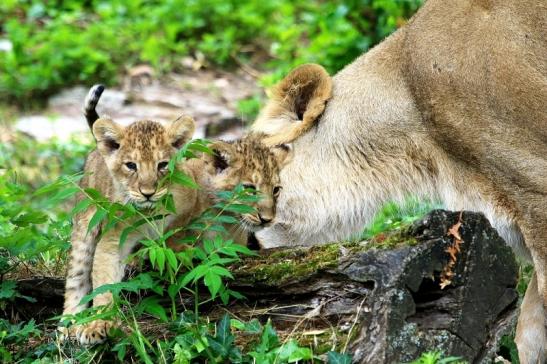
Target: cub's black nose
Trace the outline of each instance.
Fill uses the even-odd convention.
[[[263,225],[268,223],[272,221],[272,218],[265,218],[261,216],[259,216],[261,224],[263,224]]]
[[[139,190],[142,195],[148,200],[154,195],[155,191],[145,191]]]

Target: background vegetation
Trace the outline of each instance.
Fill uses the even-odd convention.
[[[60,88],[77,83],[89,85],[98,82],[115,84],[122,73],[134,64],[148,63],[162,72],[179,70],[181,57],[188,55],[205,59],[211,65],[228,68],[241,63],[251,63],[272,73],[264,81],[269,83],[285,74],[295,65],[307,62],[318,62],[334,73],[396,29],[418,8],[422,0],[359,0],[337,1],[281,0],[89,0],[38,1],[34,0],[3,0],[0,4],[0,36],[11,43],[11,50],[0,52],[0,99],[9,99],[19,104],[24,104],[47,95]]]
[[[164,0],[1,0],[0,5],[0,127],[9,123],[17,112],[30,106],[35,107],[58,90],[71,85],[101,83],[117,85],[128,69],[137,64],[150,64],[159,74],[182,71],[181,60],[187,56],[200,60],[206,67],[230,70],[245,65],[261,71],[260,85],[270,86],[296,65],[307,62],[318,62],[334,73],[405,23],[423,0]],[[107,360],[134,360],[148,362],[239,362],[278,363],[304,361],[348,363],[350,357],[340,352],[316,353],[292,339],[280,340],[270,323],[242,322],[226,316],[215,322],[199,314],[200,302],[219,298],[223,301],[238,298],[237,292],[230,292],[228,265],[249,252],[234,249],[226,239],[214,242],[195,257],[177,256],[173,259],[161,239],[145,243],[151,272],[109,289],[116,292],[116,305],[109,314],[122,318],[131,329],[131,335],[119,335],[114,343],[90,350],[60,344],[52,330],[58,321],[38,322],[15,316],[8,309],[15,300],[34,300],[19,294],[16,279],[38,275],[60,276],[64,273],[71,226],[70,197],[78,191],[75,184],[85,156],[92,146],[77,140],[40,143],[27,136],[15,133],[0,144],[0,311],[0,361],[5,362],[85,362]],[[362,236],[369,237],[418,217],[433,205],[411,201],[404,206],[389,204]],[[197,290],[199,283],[207,286],[209,297],[196,300],[198,309],[185,311],[165,303],[176,292]],[[146,316],[159,323],[172,322],[162,340],[151,336],[140,326],[140,318]],[[252,98],[241,104],[241,111],[252,116],[259,107],[260,99]],[[245,202],[244,190],[225,195],[227,207]],[[137,305],[131,304],[128,297],[144,290],[154,293]],[[236,345],[234,334],[254,337],[247,349]],[[441,363],[440,353],[429,353],[415,363]],[[193,269],[211,264],[216,267],[216,275],[201,275]],[[93,194],[88,204],[102,204],[106,212],[114,208]],[[173,275],[182,267],[194,273],[193,277]],[[81,322],[98,313],[90,311],[77,318]],[[208,216],[208,229],[215,224],[214,217]]]

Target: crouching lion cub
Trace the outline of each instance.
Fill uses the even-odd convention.
[[[80,184],[82,188],[90,187],[98,190],[112,202],[131,203],[145,214],[153,209],[167,192],[173,195],[177,214],[168,216],[161,223],[171,227],[182,227],[213,204],[214,192],[233,189],[239,182],[260,192],[262,198],[255,202],[256,214],[245,214],[241,217],[243,229],[256,230],[268,224],[275,216],[275,201],[281,190],[279,183],[279,170],[290,158],[291,150],[284,146],[266,147],[261,141],[261,135],[252,135],[231,143],[219,141],[209,146],[214,154],[204,154],[201,158],[188,160],[175,166],[192,178],[201,187],[197,190],[177,185],[160,185],[161,181],[168,171],[168,161],[193,136],[194,122],[190,117],[181,117],[169,124],[164,125],[150,120],[138,121],[124,127],[106,117],[99,118],[94,109],[103,89],[98,86],[91,89],[86,101],[85,114],[98,146],[87,158],[84,169],[86,173]],[[93,288],[122,281],[126,259],[143,235],[154,236],[154,229],[141,230],[130,233],[122,247],[119,243],[121,232],[133,221],[127,221],[101,234],[102,224],[88,232],[88,225],[95,212],[94,206],[74,216],[71,249],[66,280],[64,309],[63,314],[76,314],[86,307],[79,302]],[[93,344],[103,341],[113,323],[109,321],[97,320],[85,326],[74,326],[69,330],[62,330],[64,335],[75,336],[83,344]],[[107,293],[96,296],[93,302],[94,306],[108,305],[112,300],[111,294]]]

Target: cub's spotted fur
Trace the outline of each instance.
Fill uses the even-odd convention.
[[[260,136],[252,135],[232,143],[218,141],[211,145],[213,155],[205,154],[200,158],[181,163],[177,167],[195,180],[202,187],[198,189],[185,188],[179,185],[160,185],[160,181],[167,172],[167,163],[177,150],[191,138],[194,130],[194,121],[188,117],[181,117],[168,125],[148,120],[138,121],[124,127],[107,118],[93,119],[94,106],[89,105],[98,101],[88,96],[85,109],[88,121],[97,142],[97,149],[91,152],[84,167],[86,174],[81,183],[82,188],[90,187],[98,190],[113,202],[131,203],[146,213],[167,193],[173,194],[177,214],[168,216],[161,223],[171,227],[182,227],[213,204],[213,192],[232,188],[242,182],[260,191],[264,197],[256,203],[257,214],[245,214],[241,218],[244,229],[255,230],[271,221],[274,216],[275,199],[280,190],[278,174],[280,168],[288,159],[290,152],[286,147],[267,147],[260,142]],[[154,237],[154,229],[146,229],[131,233],[123,245],[119,245],[120,233],[134,221],[127,221],[101,234],[101,224],[88,232],[88,225],[96,210],[93,206],[75,216],[72,237],[72,247],[66,281],[64,314],[75,314],[86,308],[79,302],[93,288],[122,280],[127,256],[144,235]],[[77,337],[81,344],[91,344],[103,341],[112,325],[110,321],[97,320],[85,326],[77,326],[64,333]],[[111,304],[111,293],[96,296],[92,305],[97,306]],[[89,94],[97,92],[94,87]]]

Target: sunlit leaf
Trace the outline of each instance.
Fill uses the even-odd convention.
[[[101,208],[98,208],[88,224],[88,232],[90,231],[99,224],[107,217],[108,211]]]

